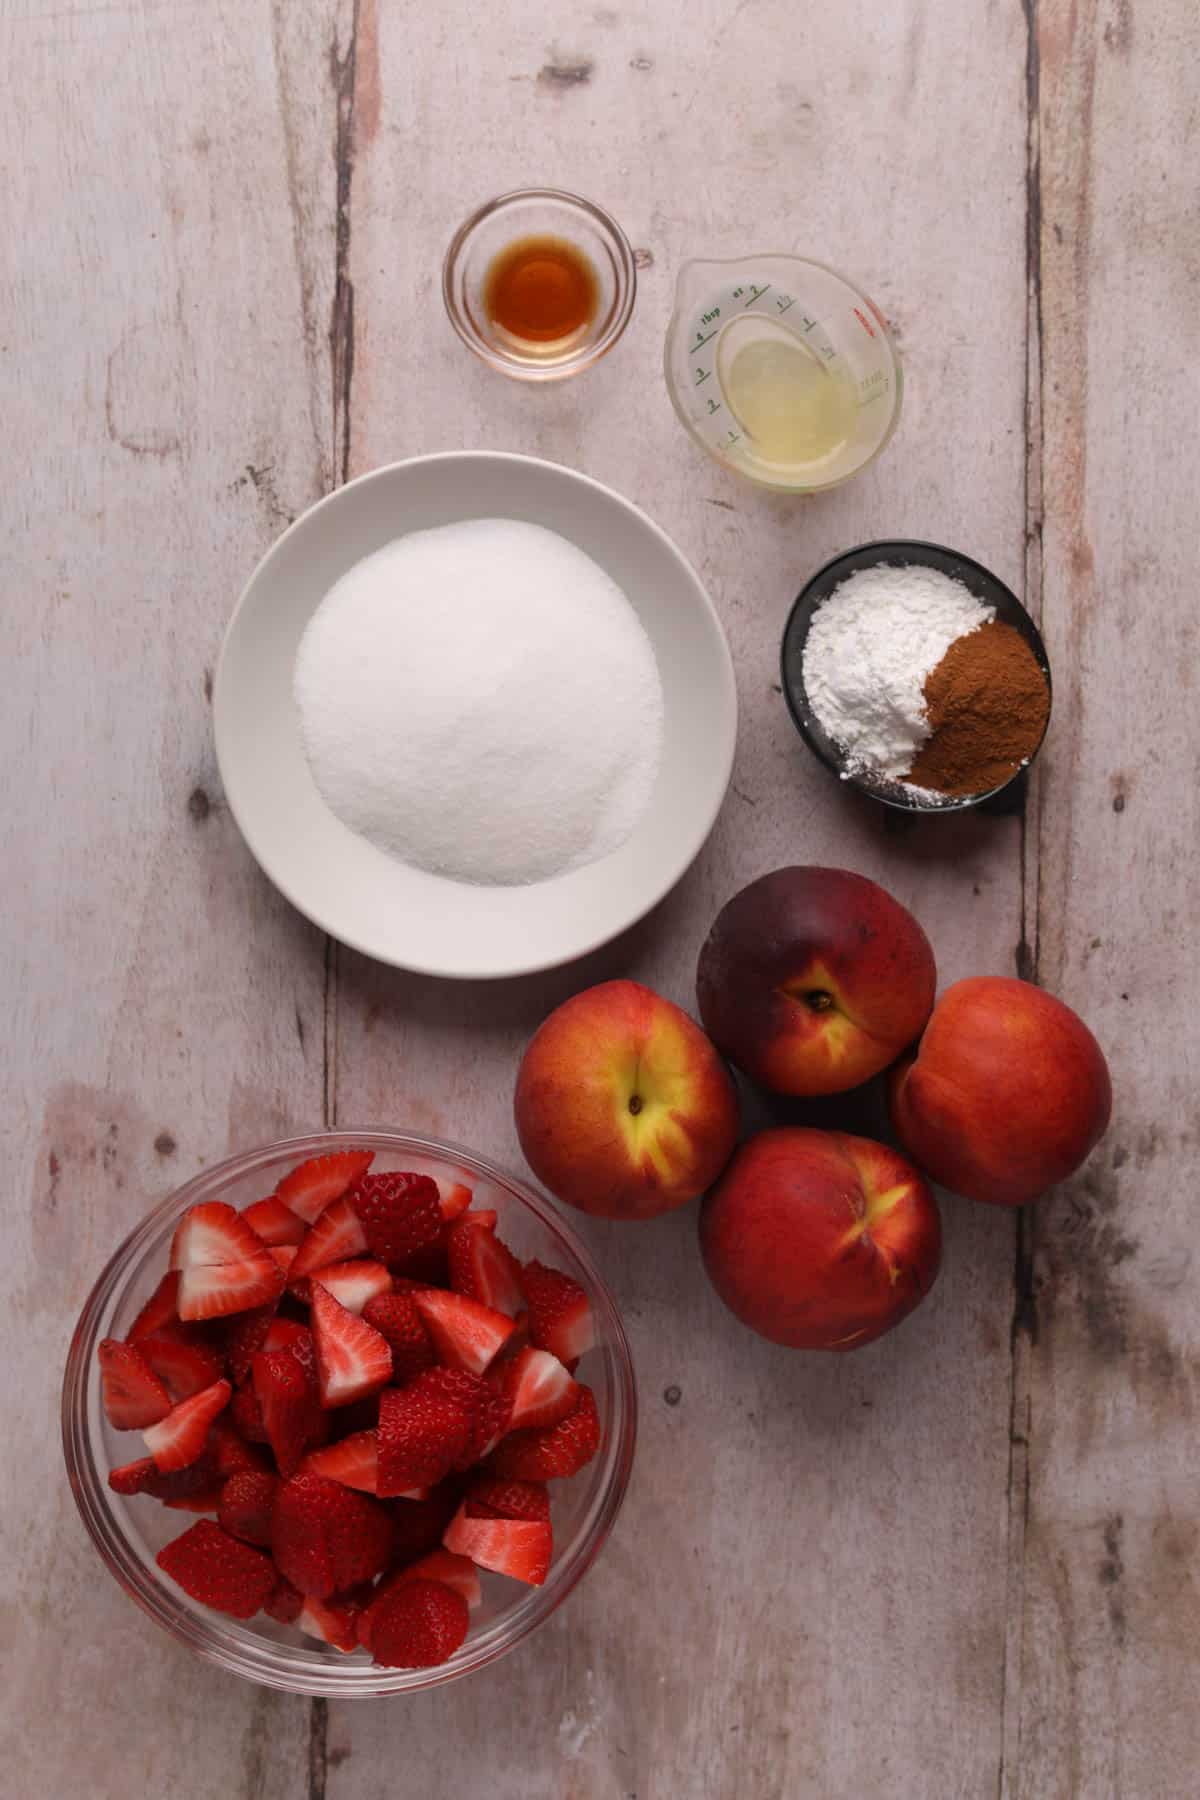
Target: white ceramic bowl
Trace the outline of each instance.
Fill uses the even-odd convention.
[[[302,515],[280,538],[253,573],[230,622],[217,671],[213,703],[216,750],[226,797],[247,844],[267,875],[294,905],[333,937],[383,962],[433,975],[466,978],[511,976],[557,966],[594,949],[634,923],[667,893],[698,853],[716,818],[730,778],[736,735],[736,689],[728,647],[713,605],[696,574],[667,536],[639,509],[596,480],[540,459],[492,452],[453,452],[385,466],[340,488]],[[308,620],[332,584],[358,560],[408,531],[482,517],[514,518],[552,529],[585,551],[621,586],[651,639],[659,665],[665,712],[661,765],[648,808],[629,839],[612,854],[588,866],[527,887],[501,887],[464,884],[398,862],[347,828],[325,804],[312,778],[302,746],[292,683],[295,654]]]

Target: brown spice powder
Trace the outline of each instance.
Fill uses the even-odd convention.
[[[1012,626],[994,619],[956,639],[924,682],[924,694],[931,735],[920,749],[905,780],[956,798],[989,791],[1008,781],[1039,745],[1049,712],[1050,696],[1045,676],[1028,644]]]

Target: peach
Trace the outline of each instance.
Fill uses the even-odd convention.
[[[859,1085],[884,1069],[916,1038],[931,1013],[936,985],[935,957],[923,930],[909,912],[873,881],[850,871],[801,866],[779,869],[752,882],[723,907],[700,954],[697,978],[700,1018],[717,1047],[759,1084],[777,1093],[807,1097],[836,1093]]]
[[[938,1002],[914,1057],[899,1066],[892,1079],[890,1097],[893,1126],[905,1150],[934,1180],[965,1197],[1000,1205],[1023,1205],[1075,1171],[1107,1129],[1111,1110],[1111,1081],[1103,1052],[1084,1022],[1065,1004],[1032,984],[1008,977],[975,977],[950,985]]]
[[[517,1130],[524,1155],[535,1175],[557,1198],[590,1214],[642,1220],[677,1207],[701,1194],[719,1176],[736,1142],[739,1124],[736,1094],[728,1071],[702,1030],[676,1005],[636,982],[618,979],[587,989],[562,1004],[543,1022],[527,1048],[518,1073],[514,1104]]]
[[[897,1152],[877,1142],[843,1133],[804,1128],[778,1128],[761,1132],[742,1146],[704,1205],[699,1228],[705,1268],[721,1300],[751,1329],[773,1342],[797,1348],[835,1350],[855,1349],[888,1331],[919,1304],[936,1279],[941,1255],[941,1220],[932,1191],[920,1173]]]

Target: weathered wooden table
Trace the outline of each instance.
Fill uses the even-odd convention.
[[[782,0],[620,0],[610,7],[367,0],[9,0],[3,11],[3,408],[5,1047],[3,1633],[5,1795],[241,1800],[459,1800],[862,1800],[866,1797],[1183,1800],[1199,1789],[1195,1242],[1197,733],[1198,41],[1190,0],[858,0],[813,11]],[[692,1215],[588,1233],[626,1309],[644,1409],[635,1480],[599,1568],[543,1633],[487,1675],[412,1702],[337,1707],[274,1696],[200,1665],[155,1631],[102,1572],[66,1492],[56,1429],[57,1388],[70,1324],[103,1258],[154,1197],[225,1151],[326,1122],[409,1124],[518,1163],[509,1105],[517,1049],[551,1003],[598,977],[628,971],[689,1005],[695,951],[718,904],[746,879],[789,859],[836,862],[881,878],[930,928],[943,976],[1018,970],[1079,1007],[1108,1047],[1118,1092],[1112,1132],[1083,1173],[1024,1219],[948,1200],[946,1270],[931,1302],[898,1334],[845,1360],[774,1351],[720,1311],[698,1268]],[[540,980],[460,988],[385,971],[320,940],[258,874],[221,799],[207,706],[220,631],[248,571],[285,522],[346,476],[411,453],[463,446],[523,449],[578,466],[648,506],[712,584],[737,662],[743,718],[734,787],[705,854],[653,919],[589,962]],[[1056,676],[1055,720],[1024,817],[898,822],[838,791],[797,742],[774,684],[781,622],[802,578],[838,549],[877,535],[924,535],[974,552],[1040,608]],[[857,275],[895,321],[909,383],[900,435],[876,469],[831,497],[799,504],[758,494],[701,459],[676,425],[660,377],[661,342],[681,259],[762,247],[807,250]],[[533,393],[474,364],[441,313],[439,259],[453,225],[486,194],[535,180],[576,188],[613,207],[637,245],[642,290],[627,340],[588,378]]]

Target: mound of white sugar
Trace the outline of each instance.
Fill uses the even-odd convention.
[[[827,735],[841,747],[848,773],[870,772],[899,779],[912,767],[915,753],[929,736],[923,683],[956,639],[994,617],[994,609],[983,604],[960,582],[931,567],[878,565],[858,570],[838,586],[813,614],[803,652],[803,681],[809,704]]]
[[[303,741],[317,787],[332,810],[352,829],[404,862],[472,883],[527,884],[586,864],[611,852],[626,839],[646,807],[658,771],[664,704],[651,642],[621,589],[589,556],[554,533],[525,522],[487,518],[411,533],[358,562],[331,588],[306,628],[297,655],[293,680]]]

